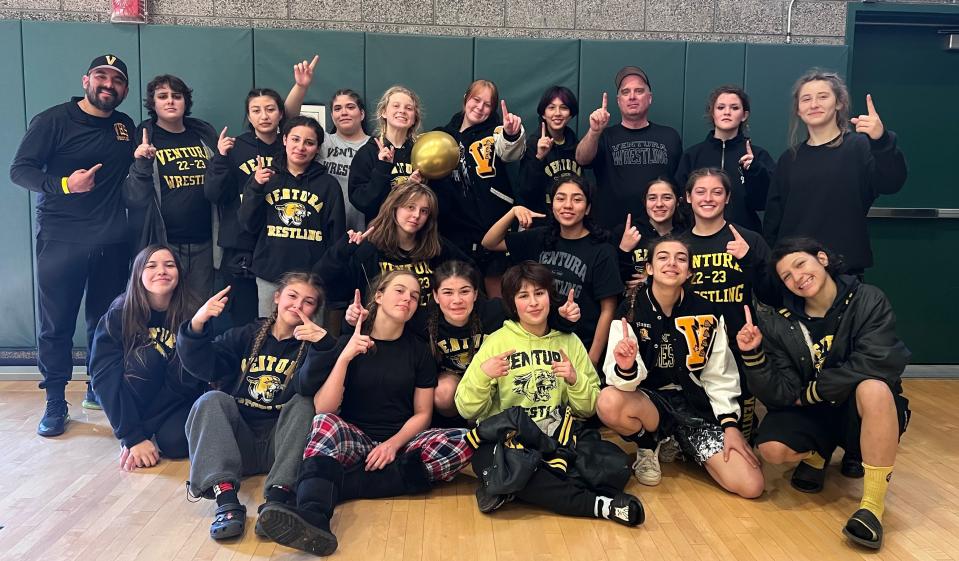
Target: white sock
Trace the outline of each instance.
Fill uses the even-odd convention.
[[[597,496],[594,506],[594,516],[598,518],[609,518],[611,506],[613,499],[609,497]]]

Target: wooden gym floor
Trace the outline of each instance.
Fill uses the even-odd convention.
[[[344,560],[575,560],[755,560],[814,561],[855,559],[896,560],[959,560],[959,407],[959,381],[907,380],[905,385],[914,415],[900,450],[886,505],[884,548],[878,553],[852,547],[840,534],[846,518],[858,507],[862,481],[844,479],[833,465],[823,494],[806,496],[791,489],[788,482],[789,470],[766,465],[766,494],[754,501],[738,499],[720,490],[694,465],[665,464],[662,485],[648,489],[631,480],[628,490],[641,496],[647,511],[646,524],[629,529],[608,521],[559,517],[514,502],[491,516],[478,513],[472,492],[475,480],[463,475],[425,496],[349,503],[338,508],[332,525],[341,545],[332,558]],[[209,538],[208,529],[214,502],[188,503],[184,485],[188,472],[187,461],[164,461],[155,468],[125,474],[117,468],[118,447],[104,414],[81,410],[82,384],[72,383],[68,392],[73,419],[65,436],[45,440],[34,433],[44,398],[33,382],[0,382],[0,474],[0,560],[231,560],[306,559],[311,556],[254,537],[255,508],[261,501],[262,475],[245,481],[240,495],[250,512],[243,540],[219,544]]]

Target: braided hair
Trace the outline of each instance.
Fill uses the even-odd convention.
[[[478,294],[481,285],[479,273],[474,266],[462,261],[452,260],[442,263],[434,272],[433,280],[435,288],[433,292],[438,292],[443,282],[451,278],[458,278],[466,280]],[[427,329],[430,346],[437,361],[441,360],[443,356],[438,344],[438,326],[441,313],[440,307],[434,296],[429,308],[427,322]],[[470,340],[474,340],[477,335],[481,336],[484,332],[479,312],[474,304],[468,319],[468,324],[470,328]],[[470,345],[469,351],[469,360],[471,362],[477,350],[474,345]]]
[[[278,309],[275,305],[273,311],[266,320],[262,322],[254,337],[249,354],[241,369],[241,380],[248,371],[258,355],[266,338],[270,334],[278,316]],[[323,294],[322,282],[319,277],[311,273],[299,272],[287,272],[279,279],[276,293],[281,293],[289,284],[300,283],[310,285],[318,291],[318,309],[322,306]],[[295,373],[307,349],[309,342],[304,340],[299,347],[294,361],[287,370],[292,378]]]

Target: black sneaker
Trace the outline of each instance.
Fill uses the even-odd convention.
[[[485,491],[485,487],[481,485],[477,489],[475,493],[478,509],[483,513],[489,513],[498,509],[508,502],[514,500],[514,496],[510,494],[501,495],[499,494],[491,494]]]
[[[619,493],[612,501],[608,518],[609,519],[621,524],[632,527],[643,524],[645,517],[644,509],[638,497],[625,493]]]
[[[846,451],[842,458],[840,471],[842,475],[848,478],[858,479],[864,477],[864,468],[862,464],[862,459],[859,453]]]
[[[88,383],[85,397],[81,404],[82,408],[86,409],[95,410],[102,410],[102,407],[97,396],[92,388]]]
[[[876,549],[881,549],[883,538],[883,531],[882,524],[872,512],[866,509],[859,509],[848,520],[843,530],[843,534],[852,541],[867,548]]]
[[[46,403],[44,414],[38,426],[37,432],[40,436],[47,437],[51,437],[58,436],[64,433],[66,424],[69,420],[68,407],[66,400],[62,399],[48,399]]]

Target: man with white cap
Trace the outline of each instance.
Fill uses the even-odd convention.
[[[46,392],[46,409],[37,431],[42,436],[56,436],[63,433],[69,417],[64,391],[72,376],[72,340],[81,301],[86,294],[85,314],[88,342],[92,340],[97,323],[115,297],[123,291],[128,273],[129,255],[126,214],[121,195],[121,186],[132,161],[136,144],[131,136],[136,127],[128,115],[114,110],[128,94],[127,66],[116,55],[107,54],[95,58],[81,81],[85,95],[47,109],[32,119],[10,168],[10,177],[14,183],[39,194],[37,208],[37,279],[40,328],[38,338],[38,366],[44,379],[40,385]],[[100,409],[95,395],[88,385],[84,407]]]
[[[671,179],[674,175],[682,153],[682,143],[679,133],[671,127],[649,122],[648,113],[653,100],[651,85],[645,71],[636,66],[625,66],[615,76],[616,98],[622,117],[621,123],[607,128],[611,116],[607,110],[607,93],[603,94],[602,106],[590,115],[590,129],[577,146],[576,159],[580,165],[592,165],[598,185],[593,212],[594,219],[605,228],[612,229],[624,223],[627,213],[632,213],[634,223],[645,216],[645,204],[639,195],[649,182],[660,177]]]

